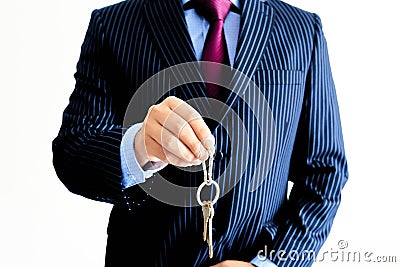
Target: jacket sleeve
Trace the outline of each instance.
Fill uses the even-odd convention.
[[[313,252],[317,253],[325,241],[330,231],[336,213],[341,200],[341,191],[347,180],[348,175],[339,112],[334,84],[331,73],[326,41],[322,31],[322,27],[319,17],[315,14],[315,24],[314,47],[307,76],[305,94],[294,149],[291,160],[290,178],[294,183],[290,196],[283,209],[283,214],[280,219],[278,232],[270,249],[272,261],[279,266],[288,266],[297,267],[310,266],[314,259]]]
[[[52,143],[53,153],[53,163],[57,174],[60,179],[71,192],[96,200],[112,203],[126,203],[126,196],[121,183],[122,172],[121,167],[120,148],[122,136],[122,127],[123,113],[126,103],[122,103],[116,92],[111,92],[107,69],[107,62],[105,53],[106,47],[103,26],[100,16],[96,10],[92,14],[88,29],[81,50],[81,54],[77,66],[77,70],[75,74],[76,84],[63,115],[62,125],[58,135]]]

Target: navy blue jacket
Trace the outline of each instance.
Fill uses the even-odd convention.
[[[202,216],[200,207],[180,207],[168,205],[151,197],[139,186],[123,189],[121,183],[120,145],[123,132],[123,120],[129,101],[139,87],[150,77],[161,70],[177,64],[196,60],[190,37],[186,29],[181,0],[133,0],[96,10],[92,14],[75,75],[76,85],[64,114],[60,133],[53,142],[54,164],[58,176],[70,191],[88,198],[115,204],[108,224],[107,266],[136,266],[140,262],[147,262],[146,266],[207,266],[211,263],[226,259],[251,260],[261,249],[290,251],[319,250],[328,235],[341,198],[341,191],[348,177],[335,88],[331,73],[326,42],[319,17],[277,0],[264,1],[250,0],[242,2],[241,27],[234,67],[252,79],[258,87],[237,85],[225,102],[239,117],[224,117],[226,127],[214,124],[213,131],[219,156],[215,165],[214,176],[219,178],[220,186],[233,181],[237,184],[217,202],[214,224],[214,261],[208,261],[207,247],[202,241]],[[202,173],[185,172],[169,165],[159,173],[172,182],[194,187],[200,185]],[[183,86],[168,93],[186,100],[204,95],[204,84],[195,83]],[[279,266],[310,266],[312,260],[282,261],[274,253],[272,260]],[[258,126],[272,119],[263,110],[268,108],[272,111],[274,127],[266,135]],[[261,184],[254,191],[248,190],[253,178]],[[290,198],[286,197],[288,180],[294,183]],[[243,139],[243,131],[236,126],[240,123],[245,126],[247,137]],[[140,105],[135,108],[144,114],[149,106]],[[261,106],[260,96],[265,98],[270,107]],[[241,150],[246,144],[250,147],[248,157]],[[256,107],[260,112],[255,115],[250,106]],[[231,143],[232,139],[239,140],[234,148]],[[274,144],[266,142],[272,135]],[[239,169],[244,167],[244,172],[238,176]],[[157,176],[147,180],[156,182]],[[260,90],[261,94],[254,94],[254,90]]]

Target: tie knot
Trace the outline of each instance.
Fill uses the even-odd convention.
[[[215,21],[220,20],[224,21],[230,10],[231,6],[232,3],[228,0],[193,0],[195,5],[195,8],[200,15],[201,15],[210,22],[214,22]]]

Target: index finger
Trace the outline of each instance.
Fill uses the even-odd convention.
[[[168,97],[168,107],[186,121],[187,121],[194,132],[203,145],[207,150],[214,150],[215,143],[215,139],[212,134],[209,128],[205,122],[200,114],[191,106],[182,100],[178,98],[174,97]]]

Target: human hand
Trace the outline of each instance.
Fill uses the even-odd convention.
[[[210,267],[253,267],[253,265],[251,263],[239,261],[229,260],[221,262],[218,264]]]
[[[136,157],[141,168],[149,161],[156,162],[160,161],[181,167],[185,167],[193,165],[198,165],[208,157],[207,150],[214,154],[215,140],[210,130],[198,112],[192,107],[179,98],[173,97],[168,97],[162,102],[149,108],[147,115],[141,128],[136,135],[134,142]]]

